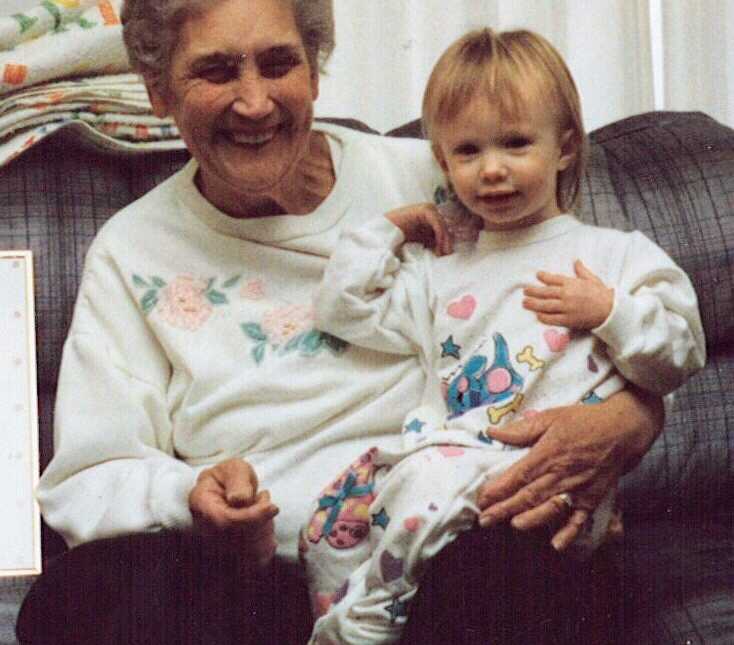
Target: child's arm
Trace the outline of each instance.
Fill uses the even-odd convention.
[[[705,339],[694,289],[685,273],[657,246],[641,234],[634,233],[626,254],[626,260],[619,283],[614,290],[608,287],[578,260],[574,266],[577,278],[541,272],[538,277],[544,286],[526,288],[524,306],[537,314],[540,321],[546,324],[590,330],[607,345],[609,355],[619,370],[629,381],[653,393],[667,394],[679,386],[706,362]]]
[[[326,268],[322,281],[314,296],[314,303],[317,328],[330,333],[353,344],[375,350],[402,354],[416,354],[430,342],[431,314],[428,302],[426,273],[422,268],[429,258],[418,248],[401,249],[406,241],[419,241],[433,247],[438,255],[451,251],[451,241],[435,208],[429,204],[420,204],[391,211],[384,217],[372,218],[366,225],[342,233]]]

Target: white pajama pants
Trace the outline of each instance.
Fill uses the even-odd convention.
[[[415,593],[425,563],[463,532],[475,526],[478,510],[475,501],[477,491],[483,483],[496,477],[528,452],[509,448],[497,443],[485,445],[464,435],[464,446],[456,440],[456,432],[438,433],[454,443],[436,443],[440,438],[432,434],[431,441],[409,445],[401,454],[387,453],[374,448],[360,457],[322,492],[309,523],[302,532],[299,551],[306,568],[313,611],[317,619],[309,645],[362,645],[397,642],[407,618],[408,605]],[[590,551],[603,539],[611,515],[612,497],[597,510],[589,535],[584,537]]]

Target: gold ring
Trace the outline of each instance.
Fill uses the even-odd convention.
[[[566,492],[557,495],[557,498],[567,506],[570,511],[573,511],[574,505],[573,499],[570,493]]]

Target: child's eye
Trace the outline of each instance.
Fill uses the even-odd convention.
[[[517,136],[506,139],[506,147],[513,149],[518,149],[526,147],[531,143],[530,139],[526,137],[522,136]]]
[[[469,143],[465,143],[457,146],[454,151],[457,155],[464,156],[472,155],[478,153],[478,148],[476,145]]]

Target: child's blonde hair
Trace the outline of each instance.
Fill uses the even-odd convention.
[[[486,28],[469,32],[451,45],[439,59],[430,76],[423,99],[423,129],[436,151],[441,127],[451,122],[471,100],[479,96],[496,103],[503,118],[515,116],[522,113],[530,100],[542,101],[556,111],[559,136],[569,130],[573,133],[569,145],[575,145],[576,155],[569,167],[559,173],[556,194],[559,209],[567,212],[577,205],[581,178],[585,169],[587,153],[587,141],[583,125],[579,95],[573,79],[561,56],[549,42],[538,34],[525,30],[498,32]]]

